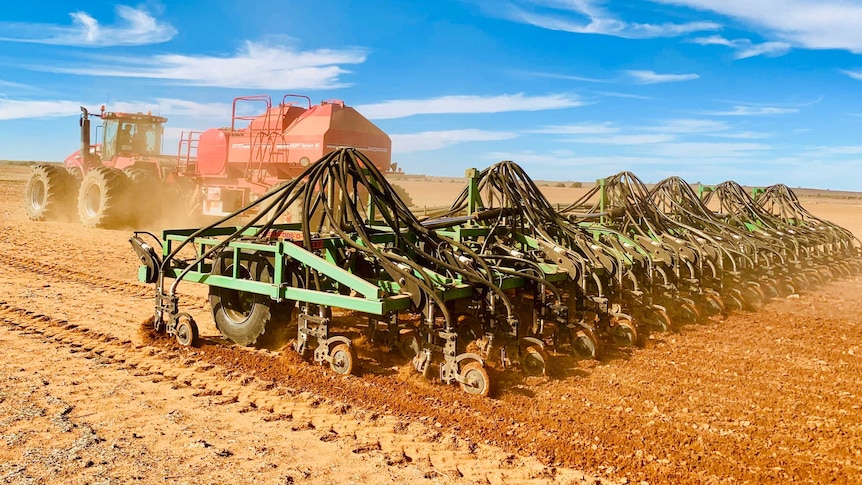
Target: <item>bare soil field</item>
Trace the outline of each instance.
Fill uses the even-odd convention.
[[[757,312],[745,312],[651,336],[644,348],[604,350],[595,361],[580,361],[557,355],[546,377],[526,377],[518,373],[490,374],[494,384],[490,398],[477,398],[417,375],[408,362],[358,340],[361,375],[343,377],[302,360],[291,351],[273,352],[227,345],[213,326],[203,286],[180,285],[181,305],[199,321],[203,345],[188,350],[151,333],[146,321],[152,312],[152,288],[135,281],[137,262],[127,241],[132,230],[91,230],[74,223],[28,221],[22,201],[28,166],[0,165],[0,433],[0,481],[7,483],[307,483],[591,483],[862,483],[862,276],[833,281],[801,295],[772,301]],[[801,202],[813,212],[862,235],[862,199],[857,194],[804,191]],[[464,182],[399,179],[417,205],[439,206],[453,200]],[[554,203],[571,202],[587,189],[542,187]]]

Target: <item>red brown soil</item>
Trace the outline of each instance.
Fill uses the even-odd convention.
[[[644,349],[605,350],[597,361],[582,362],[557,355],[547,378],[527,378],[517,373],[490,373],[495,385],[489,399],[471,398],[455,387],[424,380],[403,360],[360,341],[361,375],[341,377],[290,352],[257,351],[226,345],[212,325],[203,287],[181,286],[182,304],[200,323],[203,345],[185,350],[141,327],[153,307],[148,287],[135,282],[136,261],[127,242],[129,231],[86,230],[73,223],[36,223],[26,220],[21,201],[26,168],[0,165],[0,341],[5,353],[0,362],[0,435],[8,446],[0,449],[0,477],[7,482],[78,482],[117,481],[210,483],[219,480],[283,483],[311,480],[386,483],[408,481],[507,483],[518,481],[592,483],[596,477],[615,482],[680,483],[758,482],[862,483],[862,343],[862,276],[845,277],[793,298],[773,301],[756,313],[747,312],[651,337]],[[803,197],[803,203],[817,214],[862,234],[862,204],[855,198],[829,198],[817,193]],[[425,201],[413,195],[418,204],[443,205],[458,188],[416,190],[416,181],[403,181],[410,194],[437,193],[441,200]],[[556,203],[576,198],[575,189],[547,188]]]

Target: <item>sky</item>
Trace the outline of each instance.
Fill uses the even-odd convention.
[[[629,170],[648,184],[676,174],[691,183],[715,184],[730,179],[749,185],[786,184],[790,186],[862,191],[862,1],[852,0],[606,0],[366,0],[146,1],[138,3],[46,1],[5,3],[0,14],[0,159],[59,161],[77,149],[79,105],[118,111],[153,111],[169,118],[164,152],[175,153],[180,131],[230,125],[231,102],[236,95],[267,94],[279,101],[285,93],[308,95],[315,102],[340,98],[370,119],[393,138],[393,160],[408,173],[462,177],[466,168],[483,168],[502,160],[515,160],[536,180],[588,181]]]

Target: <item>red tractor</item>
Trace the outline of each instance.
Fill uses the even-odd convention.
[[[385,133],[352,108],[339,101],[324,101],[314,107],[308,97],[288,94],[276,107],[267,95],[234,98],[230,127],[182,132],[176,156],[161,155],[165,118],[149,114],[104,112],[104,107],[99,116],[102,120],[102,144],[90,144],[90,112],[81,107],[81,149],[65,159],[64,166],[36,165],[26,188],[25,205],[31,220],[69,218],[75,206],[81,222],[88,227],[109,227],[141,223],[167,207],[174,213],[181,211],[190,215],[221,216],[232,213],[277,185],[295,178],[310,163],[338,148],[348,146],[362,150],[383,172],[391,168],[391,141]],[[254,110],[262,108],[263,113],[251,116],[244,113]],[[287,99],[300,99],[301,104]]]
[[[83,224],[90,227],[108,227],[130,222],[135,215],[138,196],[144,196],[143,187],[156,184],[169,179],[175,171],[176,157],[161,155],[165,118],[149,114],[110,112],[102,110],[98,116],[102,119],[102,143],[91,144],[90,113],[83,106],[80,120],[81,132],[81,149],[66,158],[63,166],[51,165],[36,165],[26,186],[25,207],[30,218],[36,220],[71,218],[77,207],[77,214]]]

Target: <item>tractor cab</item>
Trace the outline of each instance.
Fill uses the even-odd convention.
[[[114,112],[103,112],[101,116],[103,123],[103,142],[101,146],[101,160],[108,161],[121,157],[140,157],[157,156],[161,154],[164,132],[164,123],[168,120],[163,117],[139,113],[135,114]]]

